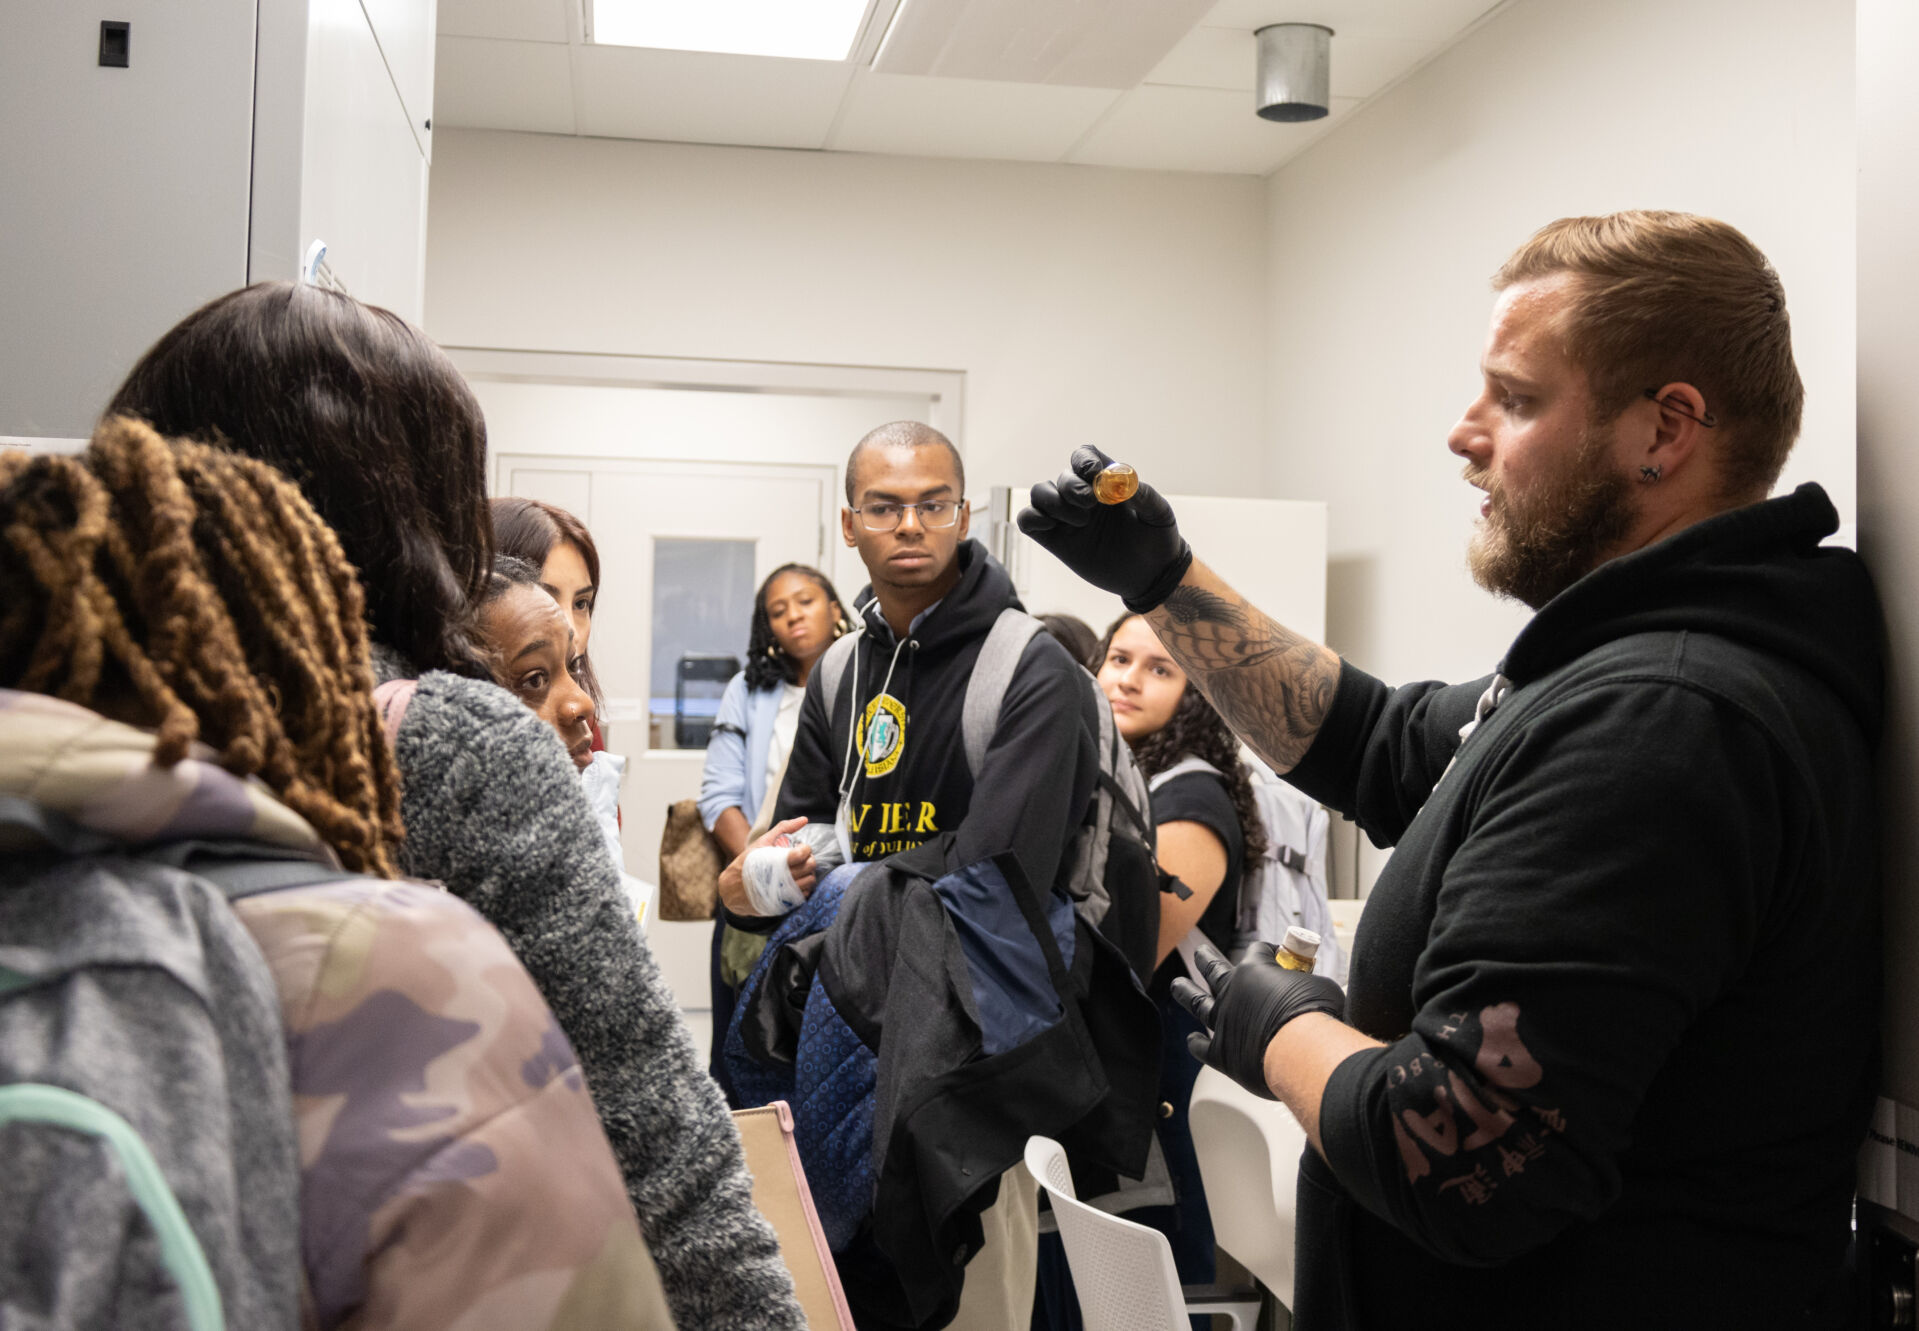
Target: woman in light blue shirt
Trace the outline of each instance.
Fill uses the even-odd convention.
[[[851,629],[852,621],[826,574],[807,566],[787,563],[769,575],[756,596],[745,669],[727,684],[707,752],[699,803],[702,820],[719,845],[722,862],[730,862],[744,850],[752,828],[766,821],[797,730],[799,709],[812,668],[834,640]],[[715,921],[711,970],[713,1017],[712,1073],[732,1101],[732,1093],[719,1058],[719,1046],[729,1022],[742,961],[765,939],[739,933],[733,940],[734,960],[725,963],[728,928],[723,919]]]

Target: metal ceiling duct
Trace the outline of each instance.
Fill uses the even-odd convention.
[[[1269,121],[1300,122],[1326,117],[1330,103],[1330,41],[1334,30],[1319,24],[1289,23],[1266,26],[1255,31],[1258,48],[1256,114]]]

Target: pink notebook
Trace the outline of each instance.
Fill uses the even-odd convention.
[[[810,1192],[794,1138],[792,1117],[786,1101],[775,1101],[763,1107],[733,1112],[753,1179],[755,1205],[773,1226],[794,1281],[798,1300],[813,1331],[854,1331],[854,1326]]]

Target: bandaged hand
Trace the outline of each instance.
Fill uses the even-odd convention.
[[[1213,993],[1211,998],[1185,976],[1173,981],[1172,994],[1175,1000],[1207,1028],[1207,1033],[1188,1035],[1188,1048],[1197,1059],[1220,1070],[1249,1091],[1268,1099],[1277,1099],[1267,1084],[1264,1068],[1266,1048],[1283,1025],[1308,1012],[1322,1012],[1343,1020],[1344,996],[1340,986],[1328,977],[1285,969],[1277,962],[1273,945],[1262,942],[1236,967],[1208,944],[1196,947],[1194,960]]]
[[[721,872],[718,883],[719,895],[727,910],[738,916],[769,916],[785,914],[807,898],[816,884],[818,873],[812,846],[794,837],[807,823],[805,817],[778,822],[762,836],[750,842],[742,854]]]
[[[1119,595],[1129,611],[1142,614],[1160,605],[1180,583],[1192,561],[1191,549],[1179,533],[1170,504],[1151,486],[1142,483],[1132,497],[1115,505],[1101,505],[1094,494],[1094,480],[1112,460],[1095,447],[1083,446],[1072,452],[1068,469],[1055,480],[1032,486],[1029,507],[1022,509],[1016,519],[1019,529],[1051,552],[1086,582]]]

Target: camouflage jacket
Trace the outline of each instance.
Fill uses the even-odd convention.
[[[269,963],[283,1016],[300,1159],[300,1223],[307,1326],[373,1328],[672,1327],[658,1278],[570,1045],[524,969],[496,930],[454,896],[425,884],[350,878],[243,899],[233,908]],[[320,845],[314,829],[257,782],[238,779],[199,754],[167,770],[151,765],[152,735],[52,698],[0,689],[0,793],[20,796],[132,847],[188,838],[246,838],[305,852]]]

